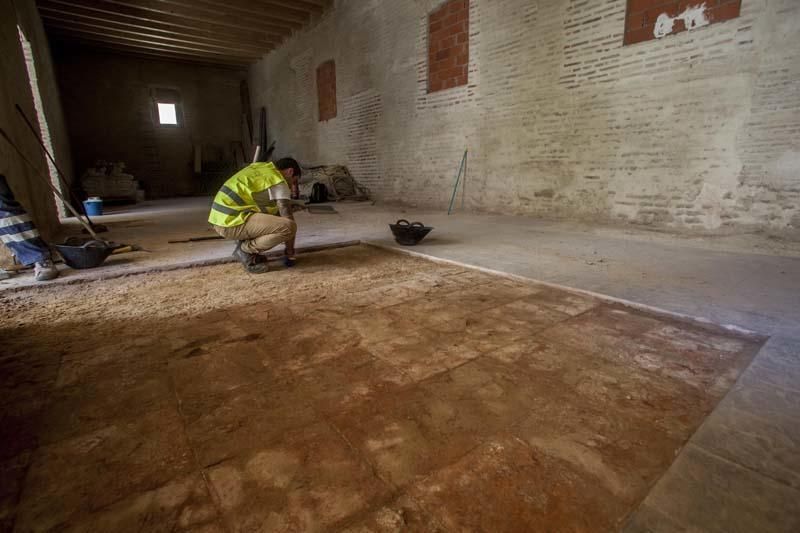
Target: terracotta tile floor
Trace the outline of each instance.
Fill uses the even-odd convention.
[[[0,362],[2,404],[0,462],[0,530],[139,531],[605,531],[617,529],[673,461],[676,454],[749,363],[763,341],[552,289],[360,247],[307,256],[296,269],[253,277],[235,264],[1,295],[0,333],[7,341]]]

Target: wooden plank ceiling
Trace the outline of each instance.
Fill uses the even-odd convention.
[[[330,0],[36,0],[47,32],[55,46],[73,43],[112,50],[117,52],[186,61],[244,67],[278,46],[283,40],[321,14],[331,2]]]

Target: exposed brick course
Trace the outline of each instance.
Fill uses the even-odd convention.
[[[450,0],[439,7],[429,15],[428,48],[428,93],[436,92],[468,84],[469,42],[469,0]]]
[[[800,3],[796,0],[749,0],[742,3],[740,17],[635,46],[623,46],[627,0],[546,0],[469,0],[468,84],[429,93],[429,46],[430,14],[443,5],[439,0],[337,0],[334,8],[316,26],[295,36],[251,68],[250,84],[255,106],[269,105],[270,131],[280,131],[280,155],[293,154],[306,164],[346,164],[377,199],[446,210],[452,194],[454,176],[466,147],[470,150],[463,199],[467,208],[486,211],[614,221],[698,230],[800,229],[800,39]],[[327,123],[314,120],[315,66],[335,56],[340,117]]]

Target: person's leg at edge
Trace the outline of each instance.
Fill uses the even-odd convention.
[[[43,240],[30,217],[22,205],[15,198],[4,176],[0,173],[0,239],[11,251],[20,263],[27,265],[33,264],[35,279],[39,281],[47,281],[55,278],[60,274],[53,263],[49,248]]]

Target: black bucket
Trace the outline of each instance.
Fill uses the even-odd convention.
[[[409,223],[406,219],[400,219],[394,224],[389,225],[397,243],[402,245],[409,246],[415,245],[422,241],[428,233],[435,228],[425,226],[420,222]]]
[[[87,240],[77,237],[73,237],[66,240],[64,244],[58,245],[54,245],[68,266],[75,269],[84,269],[99,267],[118,245],[104,241],[98,240]]]

